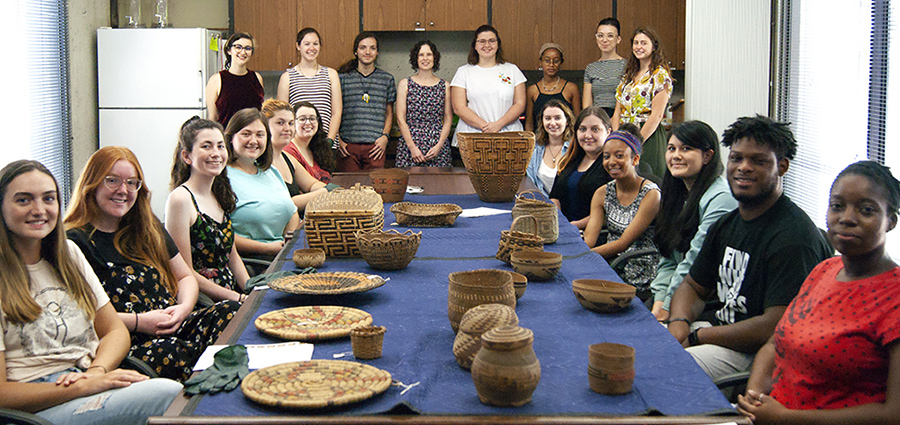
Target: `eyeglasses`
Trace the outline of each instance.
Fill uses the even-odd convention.
[[[497,44],[498,40],[495,38],[491,38],[493,39],[482,39],[476,40],[476,44],[482,45],[486,45],[488,44],[492,45]]]
[[[135,192],[139,190],[142,185],[142,180],[133,178],[125,179],[115,176],[106,176],[103,181],[104,185],[111,191],[119,190],[124,181],[127,192]]]
[[[616,37],[615,35],[611,34],[596,33],[595,36],[598,39],[607,38],[612,39]]]
[[[243,46],[238,44],[234,44],[232,47],[237,50],[244,50],[245,52],[252,53],[254,49],[254,47],[252,46]]]
[[[545,58],[541,60],[544,64],[553,65],[559,65],[563,62],[558,58],[552,58],[554,59],[549,58]]]
[[[298,123],[304,124],[312,122],[317,122],[317,118],[314,116],[302,116],[297,118],[294,120]]]

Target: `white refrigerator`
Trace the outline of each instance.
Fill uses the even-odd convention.
[[[154,213],[162,220],[165,202],[168,195],[174,154],[181,125],[192,116],[208,117],[205,99],[205,85],[210,76],[221,69],[218,48],[221,36],[219,32],[198,28],[127,29],[99,28],[97,32],[98,60],[99,146],[126,146],[136,154],[145,174],[145,184],[151,192],[151,202]]]

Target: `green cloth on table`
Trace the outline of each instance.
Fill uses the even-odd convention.
[[[217,352],[214,356],[214,365],[193,376],[184,383],[184,392],[193,395],[201,393],[209,393],[214,394],[221,391],[231,391],[238,387],[242,379],[249,374],[248,364],[249,360],[246,347],[242,345],[232,345]]]
[[[248,294],[252,291],[254,287],[267,285],[271,281],[283,277],[302,274],[317,273],[316,269],[312,267],[308,267],[300,270],[280,271],[271,273],[261,274],[249,279],[245,284],[244,292]]]

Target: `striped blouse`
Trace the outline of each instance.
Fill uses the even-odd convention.
[[[296,67],[292,67],[287,71],[289,75],[289,102],[293,105],[301,101],[307,101],[315,105],[322,119],[323,126],[326,133],[329,129],[332,113],[331,84],[328,73],[328,68],[324,66],[319,66],[318,72],[312,77],[308,77],[297,71]]]

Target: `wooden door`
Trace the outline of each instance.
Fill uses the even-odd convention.
[[[684,67],[685,21],[685,0],[673,0],[669,1],[653,0],[622,0],[617,2],[617,8],[618,18],[621,24],[623,41],[619,48],[619,54],[627,58],[631,56],[631,40],[632,32],[637,28],[642,26],[651,28],[657,32],[664,52],[672,67],[680,69]]]
[[[538,51],[544,43],[551,41],[551,2],[546,0],[492,0],[492,21],[503,43],[502,47],[505,60],[514,64],[524,70],[533,70],[538,69],[539,65]]]
[[[363,28],[368,31],[413,31],[419,28],[426,28],[425,0],[363,0]]]
[[[295,40],[297,29],[296,25],[297,7],[298,2],[294,0],[269,0],[265,1],[249,0],[234,0],[234,27],[236,31],[250,33],[255,39],[256,48],[248,65],[250,69],[264,71],[283,70],[295,62],[296,55]]]
[[[305,0],[295,1],[297,5],[295,30],[289,40],[291,48],[295,51],[292,62],[296,63],[297,58],[296,49],[296,35],[299,30],[306,27],[312,27],[317,29],[321,36],[321,48],[318,60],[319,64],[334,68],[338,67],[352,57],[353,48],[352,44],[354,39],[359,32],[359,0]]]
[[[487,23],[488,9],[487,0],[425,0],[425,17],[424,28],[429,31],[473,31],[481,25]]]
[[[599,59],[599,51],[595,37],[597,25],[601,19],[612,16],[612,0],[552,0],[552,41],[560,45],[564,52],[563,70],[584,70],[587,64]]]

